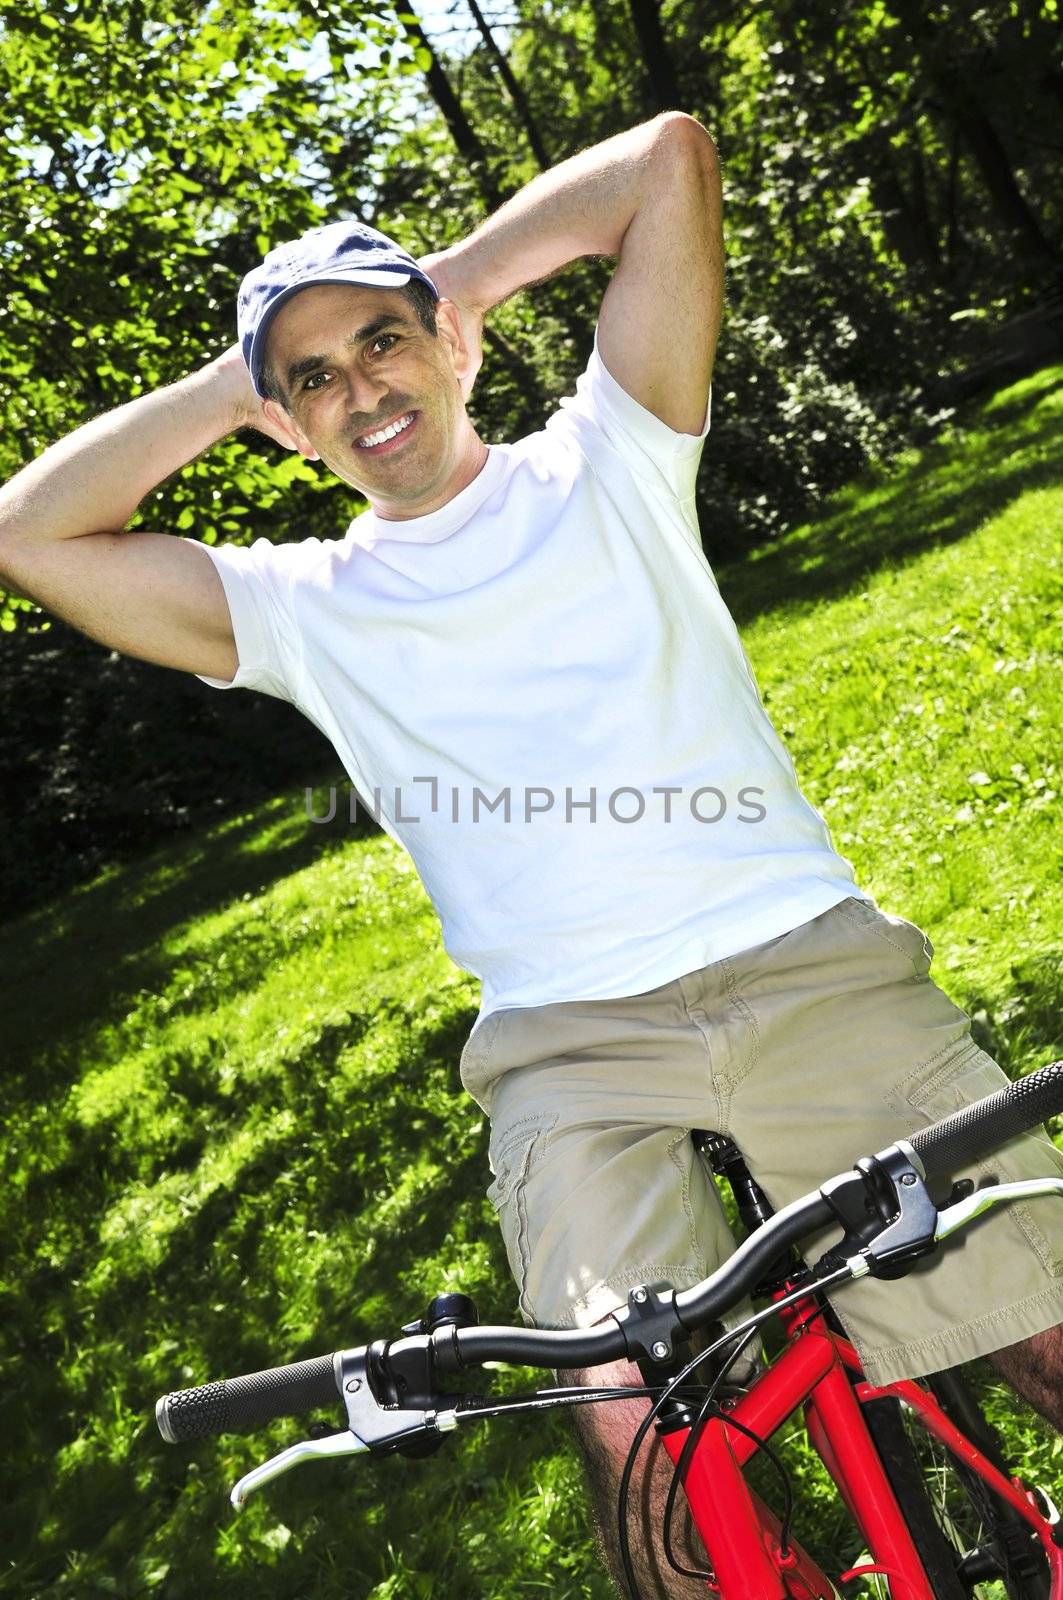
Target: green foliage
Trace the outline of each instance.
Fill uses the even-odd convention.
[[[457,1082],[457,1058],[476,1011],[475,983],[450,964],[409,858],[387,838],[351,839],[308,823],[299,793],[248,810],[106,873],[0,934],[6,989],[5,1259],[2,1282],[7,1564],[0,1593],[26,1600],[78,1595],[409,1600],[435,1593],[508,1600],[547,1588],[567,1600],[606,1600],[577,1469],[562,1420],[520,1418],[458,1434],[432,1459],[307,1467],[272,1485],[235,1519],[225,1495],[233,1477],[298,1434],[297,1422],[192,1448],[164,1447],[152,1422],[153,1399],[166,1389],[391,1333],[442,1288],[473,1292],[484,1319],[515,1321],[516,1309],[486,1187],[486,1128]],[[1058,632],[1063,501],[1057,423],[1063,368],[1001,394],[970,426],[838,497],[827,518],[720,576],[775,720],[793,751],[805,787],[880,904],[920,921],[937,945],[935,977],[969,1011],[1010,1072],[1024,1072],[1058,1054],[1063,923],[1053,877],[1054,731],[1062,709]],[[797,1535],[837,1566],[859,1554],[814,1459],[796,1436],[782,1441],[801,1498]],[[1019,1463],[1050,1485],[1060,1476],[1060,1443],[981,1371],[976,1375]],[[534,1375],[511,1371],[498,1385],[527,1388]],[[791,598],[779,583],[780,563],[796,575]]]
[[[322,23],[313,10],[275,4],[146,6],[139,0],[110,0],[102,6],[67,5],[60,20],[47,0],[0,9],[0,95],[7,109],[7,135],[0,161],[0,292],[4,306],[0,384],[0,471],[6,475],[87,417],[178,378],[233,342],[235,293],[241,276],[268,245],[328,218],[334,203],[323,161],[344,159],[351,183],[359,182],[357,129],[379,98],[368,65],[355,80],[322,72]],[[315,527],[315,474],[257,435],[225,443],[147,500],[140,513],[145,525],[194,533],[208,542],[286,530],[294,514],[307,532]],[[397,29],[370,6],[347,8],[339,35],[361,50]]]
[[[626,8],[520,0],[507,43],[522,115],[482,40],[457,66],[420,43],[415,15],[363,0],[353,5],[110,0],[98,5],[22,0],[0,6],[0,96],[8,110],[0,161],[0,472],[6,475],[87,417],[182,375],[231,342],[238,279],[269,245],[337,214],[360,214],[424,254],[460,240],[482,220],[491,196],[511,193],[536,174],[527,127],[552,163],[657,111],[661,91]],[[930,13],[906,0],[714,10],[698,0],[663,19],[661,72],[674,78],[675,99],[715,132],[724,164],[730,306],[716,382],[716,417],[702,472],[701,507],[717,559],[735,554],[794,523],[859,464],[900,449],[934,425],[938,378],[959,366],[984,336],[983,320],[1023,309],[1060,267],[1059,84],[1063,79],[1054,7],[944,4]],[[344,519],[326,472],[282,462],[279,448],[255,434],[218,448],[147,500],[145,523],[216,539],[333,532]],[[605,277],[598,269],[568,273],[497,311],[472,412],[487,438],[508,439],[537,427],[584,360]],[[488,153],[486,174],[455,154],[459,112]]]
[[[863,465],[893,461],[950,417],[949,379],[983,351],[994,323],[1029,306],[1058,275],[1062,198],[1059,160],[1060,35],[1055,3],[915,6],[910,0],[721,9],[697,0],[661,12],[661,49],[651,61],[628,7],[518,0],[506,34],[510,82],[485,39],[457,59],[419,33],[415,14],[375,3],[197,0],[0,0],[0,242],[0,476],[5,477],[85,419],[181,377],[232,342],[236,285],[265,248],[335,215],[360,215],[423,255],[464,239],[496,204],[550,164],[677,103],[713,131],[723,162],[729,301],[714,379],[713,424],[699,472],[698,508],[711,560],[719,565],[790,530]],[[85,662],[100,663],[59,628],[50,634],[46,694],[26,686],[43,650],[26,625],[49,628],[31,602],[0,594],[0,686],[6,706],[27,695],[7,730],[1,878],[7,902],[21,906],[144,843],[147,833],[261,795],[262,753],[197,764],[180,730],[223,720],[150,674],[109,667],[108,726],[173,730],[152,752],[156,775],[131,789],[116,785],[96,741],[99,698],[84,690]],[[362,504],[328,474],[252,431],[221,443],[146,498],[135,524],[216,542],[336,536]],[[584,366],[611,263],[592,257],[496,308],[488,320],[484,363],[469,411],[483,438],[510,441],[539,427]],[[470,159],[465,123],[487,155],[483,166]]]

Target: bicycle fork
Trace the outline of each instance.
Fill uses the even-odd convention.
[[[800,1302],[788,1309],[788,1349],[743,1398],[723,1406],[755,1436],[766,1437],[804,1403],[809,1436],[871,1550],[874,1566],[889,1576],[891,1600],[934,1600],[934,1596],[872,1441],[844,1365],[838,1337],[823,1327],[815,1302]],[[703,1426],[683,1485],[692,1515],[707,1550],[720,1594],[745,1600],[841,1600],[841,1592],[796,1540],[789,1536],[783,1548],[781,1521],[746,1482],[742,1469],[758,1449],[753,1439],[727,1423],[726,1416],[713,1418]],[[664,1445],[674,1463],[678,1461],[690,1428],[678,1424],[663,1432]]]

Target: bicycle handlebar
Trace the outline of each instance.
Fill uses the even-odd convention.
[[[341,1352],[164,1395],[156,1405],[156,1419],[163,1438],[171,1443],[196,1440],[229,1431],[260,1426],[276,1418],[343,1404],[345,1391],[362,1381],[349,1377],[352,1356],[382,1359],[401,1370],[403,1355],[424,1357],[426,1344],[435,1371],[446,1375],[493,1360],[551,1368],[594,1366],[628,1356],[626,1331],[614,1320],[588,1329],[546,1330],[483,1326],[445,1327],[355,1352]],[[908,1138],[929,1176],[945,1176],[1063,1109],[1063,1061],[1056,1061]],[[753,1289],[765,1267],[783,1251],[837,1218],[823,1191],[816,1191],[790,1204],[750,1235],[718,1271],[698,1285],[674,1295],[674,1309],[682,1326],[692,1332],[717,1319]]]
[[[1063,1110],[1063,1061],[1057,1061],[1009,1084],[999,1091],[911,1135],[908,1141],[919,1156],[928,1177],[947,1176],[1019,1134],[1028,1131]]]
[[[226,1379],[163,1396],[156,1405],[156,1420],[162,1436],[168,1443],[187,1442],[259,1426],[282,1416],[292,1416],[336,1404],[340,1394],[335,1356],[330,1354],[230,1379]]]

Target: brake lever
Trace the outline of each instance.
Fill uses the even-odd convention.
[[[426,1437],[433,1440],[457,1427],[456,1410],[419,1406],[383,1405],[377,1397],[369,1380],[370,1350],[363,1346],[338,1353],[335,1359],[336,1374],[349,1424],[347,1431],[294,1444],[242,1477],[234,1486],[229,1497],[235,1509],[240,1509],[253,1491],[304,1461],[401,1448],[403,1441]],[[439,1395],[440,1402],[458,1401],[459,1396]],[[410,1341],[409,1346],[422,1342],[427,1350],[427,1341]]]
[[[819,1190],[846,1231],[844,1238],[827,1252],[816,1265],[817,1272],[825,1266],[853,1265],[858,1258],[866,1263],[864,1271],[887,1280],[905,1275],[916,1261],[936,1248],[935,1231],[940,1214],[925,1185],[925,1170],[919,1157],[908,1141],[900,1140],[871,1157],[861,1158],[849,1172],[838,1174]]]
[[[368,1451],[369,1446],[348,1431],[317,1439],[299,1441],[241,1477],[231,1490],[230,1501],[235,1510],[241,1509],[251,1493],[266,1483],[286,1472],[304,1460],[335,1457]]]
[[[1063,1179],[1044,1178],[1015,1181],[985,1186],[939,1211],[935,1237],[938,1241],[944,1239],[996,1205],[1010,1201],[1028,1199],[1050,1194],[1063,1195]]]

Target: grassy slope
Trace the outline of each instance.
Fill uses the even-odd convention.
[[[512,1320],[513,1302],[485,1188],[485,1131],[457,1086],[457,1056],[476,1009],[476,984],[449,964],[409,859],[384,838],[354,840],[306,822],[301,795],[290,795],[178,847],[112,872],[3,934],[8,1112],[3,1396],[9,1483],[0,1594],[369,1600],[425,1595],[603,1597],[562,1420],[521,1421],[466,1434],[435,1462],[307,1467],[273,1486],[234,1521],[224,1495],[233,1476],[295,1436],[296,1425],[187,1450],[162,1447],[150,1416],[155,1394],[180,1383],[302,1356],[390,1331],[441,1288],[464,1286],[485,1316]],[[1059,665],[1063,476],[1058,444],[1063,368],[1009,389],[960,432],[835,500],[829,516],[721,577],[774,718],[838,843],[883,905],[925,925],[937,945],[936,977],[970,1009],[1010,1070],[1025,1070],[1057,1054],[1063,926],[1053,833],[1059,775],[1051,765],[1063,694]],[[1041,1467],[1055,1446],[1044,1432],[1015,1423],[1017,1442]]]
[[[865,482],[835,499],[832,515],[775,546],[720,585],[736,613],[770,712],[793,755],[807,793],[828,819],[836,842],[881,904],[924,925],[936,944],[936,980],[969,1009],[986,1012],[985,1026],[1010,1065],[1032,1066],[1047,1058],[1060,1009],[1063,908],[1059,896],[1059,730],[1063,722],[1063,681],[1060,671],[1063,606],[1063,504],[1059,439],[1063,408],[1057,368],[999,394],[965,432],[953,435],[868,488]],[[769,587],[775,580],[789,601],[773,606]]]

